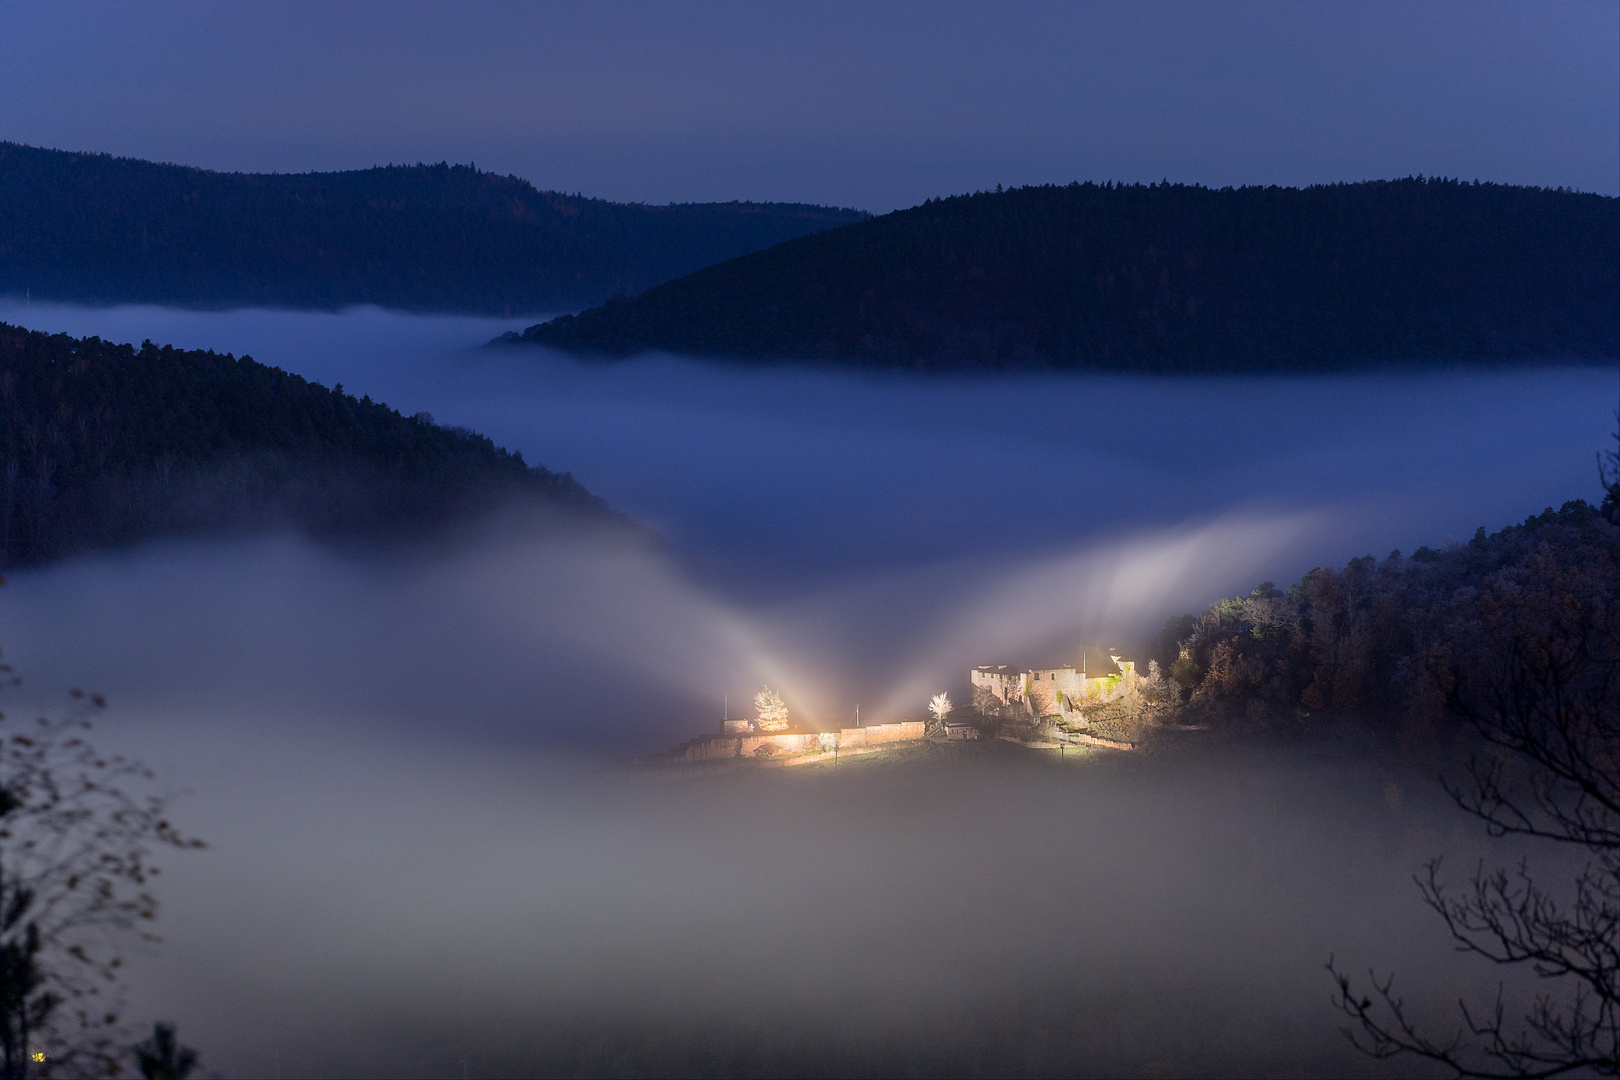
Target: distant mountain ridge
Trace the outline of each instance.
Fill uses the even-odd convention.
[[[1031,367],[1159,372],[1332,370],[1366,363],[1620,357],[1620,200],[1591,193],[1418,178],[1303,188],[1088,184],[1030,187],[947,198],[778,245],[505,338],[581,353],[619,357],[650,349],[756,361],[807,360],[877,368],[954,369]]]
[[[509,506],[537,512],[547,519],[624,522],[570,476],[534,467],[475,432],[438,426],[428,415],[406,417],[378,402],[331,389],[244,356],[46,334],[0,323],[0,565],[28,564],[159,536],[296,529],[321,538],[388,542],[430,535]]]
[[[225,173],[100,154],[63,152],[0,141],[0,292],[91,303],[140,302],[205,306],[337,307],[364,303],[418,311],[511,315],[573,309],[626,294],[772,244],[867,217],[860,211],[807,205],[739,202],[658,206],[620,203],[538,190],[524,180],[457,165],[390,166],[347,172],[284,174]]]

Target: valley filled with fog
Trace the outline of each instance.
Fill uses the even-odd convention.
[[[333,626],[355,650],[378,649],[444,684],[473,660],[489,692],[522,670],[524,708],[485,711],[504,730],[646,748],[708,719],[723,697],[750,694],[762,677],[785,683],[799,712],[832,722],[861,701],[877,711],[917,711],[923,685],[955,686],[967,664],[1060,660],[1078,634],[1132,644],[1173,616],[1271,579],[1284,585],[1314,566],[1466,539],[1575,497],[1598,497],[1593,453],[1608,439],[1615,409],[1612,366],[1302,377],[1149,378],[1023,375],[947,378],[708,365],[666,356],[592,365],[537,349],[479,347],[521,321],[413,316],[370,309],[317,313],[0,305],[0,320],[49,331],[231,351],[488,437],[555,471],[566,471],[648,532],[640,539],[538,541],[521,527],[484,529],[479,543],[449,556],[450,573],[489,578],[480,595],[409,558],[373,562],[287,538],[151,546],[25,574],[11,594],[70,591],[92,605],[107,589],[79,584],[107,574],[156,620],[147,630],[226,623],[246,642],[280,633],[265,604],[304,630],[241,652],[262,672],[308,648],[356,685],[379,685],[362,664],[335,664]],[[553,724],[537,686],[572,704],[582,682],[551,674],[548,649],[574,664],[609,663],[617,680],[652,679],[659,705],[601,703]],[[225,587],[170,589],[172,574],[199,580],[213,573]],[[206,649],[230,653],[230,638],[207,633]],[[119,626],[115,612],[84,613],[101,627]]]
[[[211,848],[165,859],[163,945],[135,958],[131,1011],[176,1019],[209,1066],[230,1075],[463,1075],[581,1066],[587,1072],[657,1071],[702,1040],[746,1071],[795,1071],[780,1056],[856,1073],[982,1051],[983,1070],[1040,1073],[1073,1059],[1125,1074],[1365,1070],[1341,1043],[1323,961],[1402,968],[1420,1008],[1495,989],[1451,955],[1409,877],[1441,850],[1468,866],[1478,842],[1433,785],[1433,770],[1350,738],[1306,749],[1048,766],[997,753],[978,769],[844,771],[648,784],[614,763],[690,738],[767,681],[812,722],[921,711],[930,692],[966,698],[969,665],[1057,663],[1078,639],[1135,643],[1174,614],[1356,556],[1445,544],[1598,491],[1593,455],[1614,428],[1614,366],[1265,378],[1030,375],[941,378],[704,364],[667,356],[593,365],[536,349],[479,347],[525,320],[415,317],[365,308],[335,314],[6,304],[0,320],[35,329],[229,351],[479,433],[579,482],[645,529],[533,533],[520,517],[483,522],[453,546],[366,552],[283,534],[164,541],[11,573],[0,597],[0,646],[24,680],[6,713],[57,710],[71,685],[108,695],[99,740],[151,764],[179,822]]]

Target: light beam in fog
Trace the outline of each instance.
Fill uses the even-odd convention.
[[[1151,630],[1154,617],[1176,605],[1188,606],[1214,582],[1240,581],[1263,572],[1268,563],[1328,526],[1324,515],[1296,514],[1286,516],[1228,517],[1210,523],[1136,535],[1009,565],[998,574],[975,573],[972,580],[962,582],[960,603],[920,632],[909,662],[885,702],[886,710],[915,712],[931,687],[960,685],[965,669],[986,662],[1029,666],[1056,657],[1073,661],[1072,647],[1082,639],[1115,642],[1128,650]]]
[[[1599,497],[1591,457],[1613,429],[1614,365],[1306,377],[1144,378],[1042,374],[988,378],[939,378],[702,364],[658,355],[621,363],[581,363],[540,350],[479,350],[475,346],[516,323],[355,309],[339,314],[261,311],[189,312],[147,307],[92,309],[0,301],[0,319],[42,329],[234,351],[450,424],[467,425],[553,469],[570,472],[616,507],[654,529],[712,588],[762,604],[909,573],[918,567],[1005,554],[1024,558],[1141,530],[1176,528],[1240,511],[1264,517],[1333,510],[1337,524],[1261,575],[1284,581],[1311,567],[1466,537],[1480,524],[1494,530],[1574,496]]]
[[[333,551],[294,537],[239,541],[166,542],[15,573],[0,608],[0,640],[44,688],[87,681],[126,704],[237,709],[247,704],[368,714],[379,724],[437,725],[452,717],[459,735],[649,749],[707,728],[722,696],[743,700],[764,682],[780,689],[798,720],[837,724],[858,699],[891,711],[917,712],[940,684],[957,689],[968,666],[1035,647],[1064,647],[1084,634],[1140,632],[1158,611],[1211,581],[1240,580],[1312,531],[1313,518],[1236,518],[1028,560],[1006,558],[934,567],[925,579],[872,580],[783,608],[716,598],[651,538],[626,530],[585,527],[533,538],[511,522],[495,523],[453,552],[380,557]],[[866,617],[873,595],[898,608],[903,633]]]
[[[1402,972],[1412,1007],[1446,1015],[1466,978],[1410,888],[1410,874],[1440,850],[1473,857],[1431,775],[1349,737],[1314,749],[1069,771],[1021,757],[980,769],[791,771],[713,783],[642,785],[600,771],[601,755],[664,748],[713,723],[723,693],[739,701],[764,681],[782,689],[796,715],[836,722],[856,699],[912,712],[976,664],[1137,629],[1270,577],[1283,585],[1312,565],[1495,527],[1592,490],[1591,455],[1610,430],[1612,369],[1287,380],[1142,380],[1057,377],[987,383],[710,367],[662,357],[598,367],[540,354],[462,354],[490,328],[369,312],[330,316],[53,310],[77,332],[139,340],[160,316],[181,344],[236,349],[414,411],[481,428],[661,527],[668,543],[634,532],[545,533],[498,521],[451,551],[365,556],[286,537],[160,543],[15,573],[0,597],[0,642],[27,680],[7,714],[47,707],[68,684],[108,693],[101,743],[145,758],[176,794],[175,819],[212,843],[208,853],[165,860],[163,949],[135,959],[132,997],[144,1016],[174,1018],[210,1067],[232,1075],[378,1075],[449,1070],[466,1054],[473,1073],[624,1070],[621,1052],[732,1054],[766,1072],[775,1046],[854,1048],[827,1068],[853,1072],[872,1047],[1014,1047],[1032,1073],[1059,1059],[1104,1074],[1371,1071],[1343,1046],[1321,964],[1329,952]],[[1082,425],[1045,423],[1031,404],[1094,404]]]

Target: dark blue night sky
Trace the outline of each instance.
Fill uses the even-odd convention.
[[[1421,174],[1620,192],[1620,8],[1611,3],[904,4],[238,4],[163,2],[125,6],[7,1],[0,9],[0,139],[66,149],[102,151],[228,170],[294,171],[446,159],[519,175],[541,187],[635,201],[791,200],[848,205],[879,212],[966,190],[1078,179],[1292,185]]]

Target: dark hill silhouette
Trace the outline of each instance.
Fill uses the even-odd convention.
[[[651,348],[714,357],[836,361],[859,366],[931,369],[1039,366],[1136,371],[1315,370],[1372,362],[1615,356],[1620,353],[1620,202],[1609,197],[1547,189],[1415,179],[1308,187],[1218,189],[1174,184],[1041,186],[947,198],[782,244],[524,331],[520,339],[580,353],[621,356]]]
[[[334,308],[359,302],[419,311],[509,314],[573,309],[651,285],[777,242],[866,217],[862,212],[799,204],[739,203],[648,206],[538,191],[525,181],[464,166],[393,166],[346,172],[295,174],[225,173],[98,154],[78,154],[0,142],[0,291],[71,301]]]
[[[294,527],[323,538],[384,542],[426,536],[512,503],[552,519],[621,520],[569,476],[533,467],[474,432],[440,427],[424,414],[414,418],[243,357],[144,344],[139,348],[0,325],[0,562],[29,563],[159,535]]]

